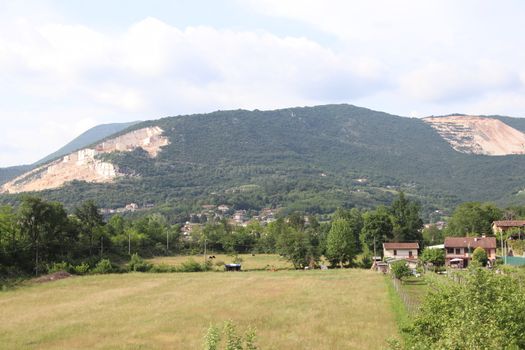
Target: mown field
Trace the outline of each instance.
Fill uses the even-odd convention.
[[[386,339],[396,336],[397,329],[384,277],[369,271],[352,269],[323,271],[261,271],[229,273],[220,272],[159,274],[139,273],[77,277],[41,284],[35,284],[0,293],[0,348],[5,349],[200,349],[203,345],[203,338],[209,325],[232,320],[242,332],[249,326],[257,328],[258,344],[261,349],[380,349],[386,347]]]
[[[242,261],[242,269],[246,271],[259,270],[274,270],[293,269],[293,266],[290,262],[276,254],[239,254],[238,256]],[[190,256],[178,255],[180,256],[160,257],[156,257],[147,261],[154,264],[164,264],[173,266],[177,266],[191,259],[197,262],[204,262],[204,255],[198,255]],[[211,253],[206,256],[213,256],[216,258],[210,259],[215,269],[223,271],[224,267],[216,264],[220,262],[228,264],[233,262],[233,255]]]

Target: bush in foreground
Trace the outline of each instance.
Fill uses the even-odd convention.
[[[71,272],[72,268],[71,265],[67,262],[57,262],[50,265],[48,265],[47,268],[47,272],[50,274],[55,273],[60,271]]]
[[[479,349],[525,349],[525,297],[525,282],[517,275],[503,275],[482,269],[473,269],[459,282],[448,281],[437,285],[431,291],[422,304],[420,313],[416,317],[413,325],[407,329],[408,339],[407,349],[428,349],[433,350],[452,349],[456,350]]]
[[[412,274],[410,268],[409,268],[404,260],[400,260],[395,262],[391,264],[391,270],[394,277],[401,280],[403,277],[407,277],[411,275]]]
[[[104,259],[100,260],[92,271],[95,274],[107,274],[113,272],[113,267],[109,259]]]
[[[184,262],[179,266],[176,268],[176,272],[198,272],[207,271],[209,265],[205,264],[201,264],[192,259],[187,260],[189,261]]]
[[[136,253],[134,253],[131,257],[130,261],[128,265],[129,271],[138,272],[145,272],[150,271],[152,267],[149,263],[145,262],[143,258],[142,258]]]

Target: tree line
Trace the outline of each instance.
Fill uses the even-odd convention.
[[[510,207],[503,210],[490,203],[469,202],[459,205],[448,220],[447,228],[440,230],[432,226],[423,230],[419,203],[400,192],[391,204],[379,206],[371,210],[353,209],[337,209],[329,221],[321,222],[314,216],[306,216],[300,212],[293,212],[264,226],[254,220],[245,227],[233,226],[225,219],[209,222],[195,229],[187,237],[181,234],[179,224],[174,224],[164,215],[155,213],[135,218],[126,218],[116,214],[105,221],[94,201],[87,201],[68,212],[61,203],[27,195],[16,207],[8,205],[0,207],[0,276],[45,273],[49,265],[58,262],[94,265],[103,258],[110,258],[116,262],[127,260],[134,253],[144,256],[203,253],[205,244],[209,251],[231,253],[278,253],[290,260],[297,268],[317,265],[323,255],[334,267],[357,266],[356,256],[361,255],[360,263],[365,266],[369,264],[371,256],[381,254],[383,241],[419,242],[421,247],[443,243],[445,236],[475,236],[483,234],[490,235],[492,222],[501,219],[517,219],[525,216],[525,207]]]
[[[135,253],[144,256],[202,253],[205,245],[208,251],[232,253],[278,253],[290,260],[297,269],[317,265],[322,255],[334,266],[355,266],[357,254],[365,254],[365,264],[374,252],[382,249],[382,243],[386,241],[422,241],[421,231],[422,221],[419,216],[419,204],[400,193],[390,206],[382,206],[366,211],[355,208],[337,210],[328,222],[318,222],[316,217],[294,212],[264,226],[257,222],[252,222],[245,227],[232,226],[226,219],[208,223],[195,229],[187,236],[181,235],[179,224],[172,224],[162,215],[156,213],[133,219],[115,215],[105,221],[94,201],[86,201],[69,213],[60,202],[51,202],[32,196],[24,197],[17,207],[7,205],[0,207],[0,275],[11,276],[45,273],[53,263],[66,262],[72,265],[86,264],[92,266],[102,259],[110,259],[114,261],[126,261]]]

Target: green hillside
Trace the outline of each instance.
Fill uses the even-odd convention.
[[[62,189],[43,192],[46,198],[64,201],[66,205],[73,206],[86,199],[95,199],[102,207],[120,207],[129,202],[150,203],[167,212],[181,212],[204,203],[231,204],[240,209],[257,209],[267,206],[283,206],[289,210],[301,210],[319,213],[330,212],[339,206],[355,206],[368,207],[390,202],[396,190],[403,190],[420,200],[427,214],[433,210],[450,208],[460,202],[470,200],[491,200],[500,202],[521,201],[515,194],[524,187],[525,158],[518,156],[493,157],[462,154],[455,151],[429,126],[419,119],[399,117],[349,105],[328,105],[319,107],[293,108],[271,111],[219,111],[214,113],[172,117],[136,124],[131,129],[154,125],[162,127],[171,142],[155,160],[139,149],[131,153],[115,153],[103,156],[131,176],[112,184],[90,184],[75,182]],[[3,201],[11,201],[17,197],[3,196]]]

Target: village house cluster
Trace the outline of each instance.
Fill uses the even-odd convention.
[[[202,210],[199,213],[190,213],[190,221],[188,221],[182,226],[181,231],[184,236],[190,236],[192,231],[197,227],[201,226],[207,222],[212,222],[226,219],[231,226],[247,226],[249,222],[256,221],[264,225],[265,225],[276,220],[276,216],[280,208],[275,209],[269,208],[264,208],[259,211],[235,210],[231,207],[225,204],[217,205],[201,205]]]
[[[140,210],[144,210],[153,208],[155,204],[147,203],[142,206],[140,206],[136,203],[129,203],[130,204],[126,204],[124,207],[116,208],[100,208],[99,211],[102,215],[110,215],[122,213],[133,212]]]
[[[486,253],[488,260],[487,266],[492,267],[497,259],[496,252],[498,248],[498,243],[496,237],[500,237],[500,251],[504,263],[514,265],[525,265],[525,252],[523,257],[514,257],[513,250],[508,248],[507,240],[520,239],[525,239],[524,228],[525,230],[525,220],[505,220],[501,221],[494,221],[492,225],[493,236],[489,237],[484,235],[480,237],[446,237],[443,244],[426,247],[429,249],[443,249],[445,252],[445,266],[456,268],[467,268],[472,260],[473,251],[477,248],[482,248]],[[383,272],[387,272],[393,262],[401,260],[406,261],[408,267],[415,270],[420,263],[418,252],[420,248],[419,243],[415,242],[388,242],[383,244],[383,258],[379,257],[374,257],[373,269]],[[439,223],[438,229],[443,229],[445,223]]]

